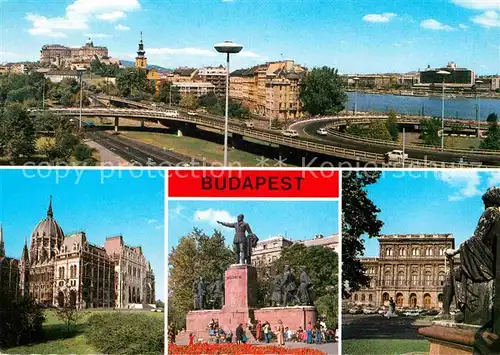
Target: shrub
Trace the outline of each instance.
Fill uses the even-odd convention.
[[[107,312],[105,313],[97,313],[90,316],[88,320],[88,324],[85,330],[85,336],[90,344],[103,353],[116,354],[164,354],[164,319],[145,313],[133,313]]]
[[[0,348],[7,348],[15,346],[24,345],[41,339],[43,335],[42,325],[45,319],[43,309],[29,296],[15,300],[3,295],[0,299]]]

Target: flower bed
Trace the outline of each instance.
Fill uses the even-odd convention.
[[[168,354],[171,355],[325,355],[322,351],[310,348],[290,348],[275,346],[257,346],[246,344],[206,344],[182,345],[168,344]]]

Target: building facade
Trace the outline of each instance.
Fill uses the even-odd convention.
[[[355,292],[351,295],[351,300],[356,304],[374,306],[387,305],[392,297],[398,307],[441,308],[443,300],[443,287],[444,277],[447,270],[445,250],[454,247],[454,238],[452,234],[422,234],[420,235],[384,235],[379,238],[379,257],[366,257],[360,258],[370,278],[370,286]]]
[[[199,97],[211,93],[215,93],[215,86],[208,82],[173,82],[172,85],[178,88],[181,95],[193,95],[198,98]]]
[[[210,83],[214,85],[214,91],[217,96],[224,96],[226,89],[226,75],[227,71],[225,67],[221,65],[222,66],[216,67],[204,67],[197,70],[195,74],[195,78],[200,81]]]
[[[31,235],[29,248],[26,240],[20,261],[16,261],[17,267],[9,260],[9,288],[16,291],[10,292],[15,296],[30,294],[40,304],[59,307],[69,304],[77,308],[142,308],[155,304],[155,289],[154,274],[140,247],[131,247],[124,244],[122,236],[107,238],[104,248],[89,242],[85,233],[81,232],[66,235],[54,217],[51,199],[45,218],[36,226]],[[7,283],[7,263],[0,257],[0,284]],[[3,247],[3,238],[1,243],[0,254]],[[14,285],[17,276],[17,286]]]
[[[95,46],[89,37],[89,41],[84,46],[73,48],[68,47],[57,44],[43,46],[40,52],[40,62],[50,64],[59,68],[64,67],[71,67],[72,63],[77,63],[85,64],[86,67],[90,66],[90,62],[95,58],[101,59],[108,57],[108,48],[101,46]]]
[[[321,246],[333,249],[338,253],[340,252],[339,234],[333,234],[328,236],[324,236],[320,234],[318,234],[312,239],[297,242],[303,244],[308,247],[315,246]]]
[[[19,275],[20,277],[19,268],[19,260],[6,256],[5,247],[3,237],[3,229],[0,224],[0,296],[11,297],[16,296],[19,292]]]
[[[299,97],[301,80],[306,74],[306,69],[290,60],[276,62],[270,62],[247,69],[238,70],[231,73],[230,84],[230,96],[234,99],[240,101],[249,108],[252,113],[273,119],[279,119],[284,120],[297,118],[302,116],[302,111]]]
[[[449,62],[445,68],[428,68],[425,70],[420,72],[420,85],[441,87],[443,84],[443,78],[445,83],[446,87],[457,88],[469,88],[475,85],[476,76],[475,72],[469,69],[457,67],[456,62]],[[441,75],[437,73],[442,70],[449,72],[449,75]]]

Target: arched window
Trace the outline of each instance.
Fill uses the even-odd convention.
[[[388,293],[384,293],[382,296],[382,301],[384,302],[389,301],[389,295]]]
[[[404,277],[404,273],[403,271],[399,271],[398,274],[398,285],[400,286],[404,286],[405,282]]]
[[[384,275],[384,284],[387,286],[391,286],[392,284],[392,276],[390,271],[386,271]]]
[[[425,285],[427,286],[431,286],[432,284],[432,275],[430,271],[426,271],[425,276]]]
[[[372,302],[373,299],[372,294],[369,294],[368,297],[368,301],[371,302]]]
[[[439,250],[439,255],[442,256],[443,256],[444,252],[444,250],[445,249],[441,248]]]
[[[358,294],[355,294],[354,297],[354,301],[358,301]]]
[[[386,251],[386,256],[391,256],[393,255],[392,248],[387,248]]]
[[[417,272],[413,272],[411,276],[411,282],[413,286],[419,285],[418,284],[418,274]]]
[[[65,277],[65,271],[64,267],[60,267],[59,270],[59,275],[60,279],[64,279]]]
[[[439,285],[443,286],[444,284],[444,272],[440,271],[442,272],[439,272],[438,276],[439,280]]]
[[[361,297],[361,301],[364,302],[365,302],[366,299],[365,294],[362,294]]]

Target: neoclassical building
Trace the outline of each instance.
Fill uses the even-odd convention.
[[[353,293],[350,300],[357,304],[374,306],[387,305],[391,296],[399,307],[441,308],[443,297],[442,291],[445,273],[449,270],[450,265],[446,262],[445,249],[454,248],[454,238],[452,234],[403,234],[401,235],[383,235],[379,237],[379,257],[367,257],[361,258],[370,279],[370,286]]]
[[[104,247],[98,246],[89,242],[84,231],[66,235],[54,217],[51,198],[46,217],[36,226],[31,235],[29,248],[26,240],[20,261],[4,258],[3,238],[0,232],[0,285],[8,287],[11,296],[30,294],[40,303],[50,306],[61,306],[67,302],[78,308],[114,307],[119,308],[143,308],[155,303],[155,279],[153,269],[142,252],[141,247],[132,247],[125,244],[121,235],[107,238]]]

